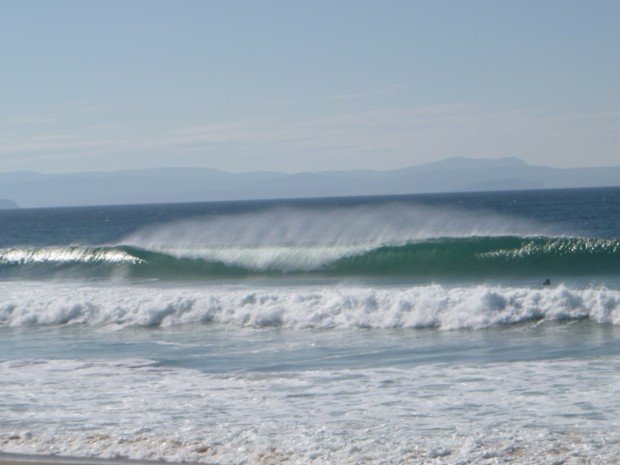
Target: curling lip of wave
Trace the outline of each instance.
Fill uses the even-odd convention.
[[[282,245],[278,246],[238,247],[219,247],[196,249],[163,248],[154,250],[163,254],[182,259],[203,260],[209,262],[214,262],[259,272],[268,270],[285,272],[310,272],[319,270],[324,266],[345,257],[360,255],[370,251],[374,247],[367,245],[333,246],[317,246]]]
[[[315,274],[339,277],[354,276],[411,276],[428,277],[517,276],[612,274],[620,274],[620,239],[494,236],[490,237],[440,238],[396,245],[366,246],[333,246],[329,247],[301,246],[218,247],[195,250],[148,250],[125,246],[103,247],[51,247],[0,250],[0,273],[11,276],[26,276],[30,273],[40,277],[53,277],[56,272],[63,272],[65,277],[106,277],[123,275],[127,277],[169,279],[206,279],[216,277],[278,276],[285,274]]]
[[[116,328],[133,327],[163,327],[191,324],[210,324],[240,327],[333,328],[389,329],[394,328],[432,328],[444,330],[476,329],[544,320],[551,321],[589,319],[602,324],[620,324],[620,291],[601,288],[572,289],[562,285],[554,288],[538,289],[514,287],[484,286],[450,288],[439,285],[381,289],[350,287],[328,288],[275,288],[257,291],[245,288],[187,288],[181,289],[140,287],[116,286],[109,287],[33,286],[6,283],[0,286],[0,326],[55,325],[90,325]]]
[[[11,264],[18,265],[42,263],[68,263],[72,262],[89,263],[140,263],[142,260],[132,255],[127,251],[121,248],[107,247],[63,246],[49,246],[47,247],[17,247],[0,249],[0,264]]]

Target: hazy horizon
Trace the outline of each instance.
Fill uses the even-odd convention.
[[[517,157],[497,159],[452,158],[426,164],[416,165],[401,169],[380,171],[359,170],[288,173],[276,171],[260,171],[233,173],[204,168],[154,168],[104,172],[98,171],[57,174],[44,174],[33,172],[0,173],[0,198],[12,200],[22,207],[46,207],[198,202],[334,197],[402,195],[427,193],[470,192],[620,186],[620,167],[562,169],[529,164]]]
[[[192,170],[211,171],[237,175],[260,173],[274,173],[286,175],[336,173],[353,171],[384,173],[399,170],[437,165],[452,161],[497,162],[515,160],[520,163],[524,163],[531,167],[551,168],[561,170],[595,169],[602,168],[620,168],[620,162],[603,166],[587,165],[576,167],[565,167],[543,164],[529,163],[517,156],[497,157],[475,157],[453,156],[434,160],[429,162],[415,163],[395,168],[387,168],[367,169],[361,168],[325,170],[290,171],[277,169],[269,170],[264,169],[234,171],[215,168],[208,166],[184,165],[172,165],[138,168],[105,169],[92,171],[84,170],[57,172],[48,172],[33,170],[0,171],[0,175],[27,173],[46,176],[89,174],[110,174],[126,172],[147,171],[159,171]]]

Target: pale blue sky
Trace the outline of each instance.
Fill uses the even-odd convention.
[[[620,165],[620,1],[316,1],[62,1],[0,0],[0,172],[19,170],[61,172],[171,166],[202,166],[234,171],[266,170],[307,171],[342,169],[388,169],[432,161],[451,156],[493,157],[518,156],[529,162],[561,167]]]

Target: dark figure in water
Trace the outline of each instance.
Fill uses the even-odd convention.
[[[541,284],[544,286],[550,286],[551,284],[551,282],[549,278],[548,278]]]

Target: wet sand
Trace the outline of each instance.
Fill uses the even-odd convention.
[[[69,457],[46,455],[34,455],[8,454],[0,453],[0,465],[159,465],[166,464],[166,462],[143,460],[111,459],[85,457]],[[189,462],[184,462],[184,465],[193,465]]]

